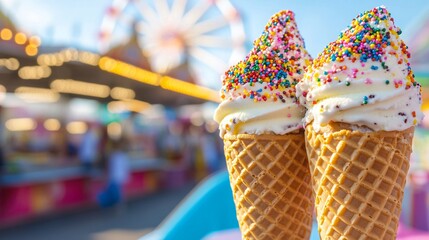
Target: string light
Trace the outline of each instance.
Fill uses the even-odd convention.
[[[132,99],[133,100],[129,100],[113,101],[108,103],[107,108],[109,112],[114,113],[119,113],[129,111],[135,112],[139,112],[139,113],[147,109],[152,105],[148,103],[143,101]]]
[[[23,33],[20,32],[16,34],[15,37],[15,41],[18,45],[22,45],[26,43],[27,39],[27,36]]]
[[[65,62],[74,61],[78,61],[79,57],[79,51],[73,48],[68,48],[70,49],[65,49],[60,52],[60,55],[62,55],[64,59]]]
[[[31,87],[21,86],[22,87],[18,87],[15,91],[15,95],[23,100],[27,102],[55,102],[59,100],[60,96],[60,94],[50,89],[42,88]]]
[[[37,79],[46,78],[50,76],[51,74],[51,68],[47,66],[26,66],[21,68],[20,68],[18,72],[18,76],[23,79]]]
[[[38,52],[38,48],[32,45],[27,45],[25,48],[25,53],[29,56],[33,56],[37,55]]]
[[[37,57],[37,62],[39,65],[52,66],[62,66],[64,62],[64,59],[60,58],[62,57],[56,54],[42,54]]]
[[[13,71],[18,69],[20,65],[19,61],[15,58],[2,58],[4,59],[0,59],[0,66],[4,66],[5,67],[9,70],[11,70]]]
[[[12,39],[13,35],[12,31],[10,29],[6,28],[5,28],[1,30],[0,33],[0,38],[3,40],[7,40],[5,41]]]
[[[211,89],[200,86],[170,77],[165,76],[161,78],[161,87],[165,89],[183,94],[206,100],[212,101],[215,102],[220,102],[220,99],[217,92]]]
[[[58,131],[60,129],[61,125],[60,121],[58,119],[50,118],[52,119],[48,119],[44,121],[44,125],[43,123],[45,129],[49,131]]]
[[[116,74],[125,77],[141,82],[145,83],[150,85],[159,86],[160,75],[140,68],[124,62],[113,59],[109,57],[102,57],[99,62],[99,66],[102,70]]]
[[[120,138],[122,134],[122,128],[121,124],[117,122],[114,122],[107,125],[107,130],[108,136],[112,139],[116,140],[120,139]]]
[[[113,99],[119,99],[117,100],[126,99],[133,99],[135,96],[135,92],[131,89],[119,87],[115,87],[111,90],[110,95]]]
[[[75,121],[67,124],[66,129],[70,134],[82,134],[86,132],[88,128],[87,124],[85,122],[81,121]]]
[[[99,58],[100,58],[98,54],[95,54],[90,52],[80,51],[78,57],[78,61],[79,61],[86,64],[94,66],[97,66],[99,62]]]
[[[36,122],[33,119],[29,118],[14,118],[6,121],[5,126],[9,131],[25,131],[34,130],[37,126]]]
[[[135,80],[141,82],[152,85],[156,86],[160,86],[165,89],[198,98],[215,102],[220,102],[220,99],[218,95],[218,92],[208,88],[200,86],[184,81],[165,76],[162,77],[161,75],[154,73],[148,71],[124,62],[107,57],[102,57],[99,62],[99,66],[102,70]]]
[[[108,111],[112,113],[119,113],[123,112],[128,111],[127,104],[121,101],[112,101],[108,103],[107,106]]]
[[[98,54],[82,51],[78,51],[74,49],[66,49],[56,53],[46,54],[42,54],[37,57],[37,63],[42,66],[62,66],[64,62],[73,61],[77,61],[94,66],[98,65],[100,69],[109,72],[141,82],[155,86],[160,86],[164,89],[180,93],[186,95],[215,102],[220,102],[217,91],[204,87],[193,84],[188,82],[154,73],[124,62],[105,56],[100,58]],[[51,83],[51,88],[59,92],[77,94],[103,98],[109,97],[109,93],[116,99],[130,99],[135,97],[135,93],[132,89],[127,89],[125,94],[125,89],[120,90],[117,88],[111,92],[109,87],[105,85],[75,81],[70,79],[57,79]],[[37,47],[40,43],[40,39],[36,37],[30,37],[29,42],[25,49],[27,55],[33,56],[39,52]],[[49,77],[51,73],[50,68],[44,68],[44,71],[26,75],[24,69],[19,76],[24,79],[37,79]],[[6,39],[13,33],[8,29],[3,29],[0,33],[1,39]],[[20,34],[18,38],[26,39],[25,35]]]
[[[39,47],[41,45],[41,41],[40,37],[36,36],[31,36],[29,39],[29,44],[35,47]]]
[[[37,61],[39,65],[56,66],[61,66],[67,62],[75,61],[94,66],[99,65],[100,55],[91,52],[83,51],[79,51],[72,48],[67,48],[69,49],[64,49],[58,52],[46,54],[42,54],[38,56]]]
[[[36,36],[27,37],[24,33],[20,32],[14,34],[11,29],[7,28],[4,28],[0,30],[0,39],[3,40],[7,41],[12,39],[13,38],[14,38],[14,42],[18,45],[25,45],[24,49],[25,53],[29,56],[34,56],[38,54],[38,47],[40,46],[41,42],[40,38]]]
[[[71,79],[55,79],[50,85],[51,89],[52,89],[58,92],[89,96],[94,97],[104,98],[108,97],[110,93],[110,89],[108,86],[100,84],[84,82]]]

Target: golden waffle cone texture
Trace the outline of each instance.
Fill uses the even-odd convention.
[[[230,180],[237,212],[237,216],[243,239],[309,239],[311,231],[314,202],[312,197],[311,180],[305,148],[304,134],[275,135],[251,135],[243,134],[224,136],[224,148]]]
[[[401,131],[391,131],[367,132],[353,131],[350,125],[338,123],[328,125],[328,130],[320,133],[315,133],[310,123],[306,128],[306,146],[309,159],[315,197],[316,212],[320,235],[321,239],[396,239],[398,225],[407,173],[409,168],[409,163],[414,127]]]

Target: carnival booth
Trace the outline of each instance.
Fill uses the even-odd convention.
[[[110,205],[105,193],[109,175],[108,162],[109,154],[118,148],[126,153],[129,175],[123,191],[123,197],[130,198],[143,195],[162,189],[181,186],[187,182],[198,180],[220,167],[218,159],[207,163],[202,146],[192,140],[194,136],[218,148],[206,150],[217,153],[221,147],[217,142],[217,127],[206,112],[213,110],[213,105],[203,103],[218,101],[218,92],[196,84],[197,79],[192,72],[193,63],[185,57],[188,53],[186,49],[179,52],[179,58],[167,68],[154,70],[153,61],[148,59],[142,48],[142,41],[136,31],[137,27],[132,24],[130,37],[119,42],[110,41],[109,35],[115,31],[115,25],[120,19],[113,21],[105,20],[113,26],[103,24],[100,36],[104,49],[98,53],[69,48],[44,45],[39,37],[27,35],[17,30],[6,16],[0,14],[0,77],[2,81],[0,87],[0,142],[1,152],[0,173],[0,228],[46,215],[90,207]],[[106,19],[111,18],[112,11],[120,11],[119,6],[113,6],[106,12]]]

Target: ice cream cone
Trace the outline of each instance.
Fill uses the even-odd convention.
[[[352,125],[341,123],[331,123],[318,132],[314,131],[312,124],[308,124],[306,128],[306,145],[312,177],[317,217],[319,231],[321,239],[396,239],[406,176],[408,171],[414,127],[401,131],[367,131]]]
[[[274,135],[259,135],[241,134],[224,136],[224,148],[239,224],[243,239],[309,239],[312,225],[313,205],[310,173],[308,168],[308,164],[303,133],[298,134]]]
[[[307,110],[305,119],[306,145],[312,177],[318,227],[321,239],[395,239],[400,215],[404,187],[408,170],[414,127],[424,118],[421,109],[421,85],[414,79],[409,60],[410,56],[405,43],[400,37],[402,31],[394,23],[394,19],[383,5],[360,14],[342,31],[337,39],[327,45],[314,61],[296,87],[298,97]]]
[[[254,41],[253,47],[245,59],[230,67],[222,78],[221,101],[213,117],[219,124],[220,134],[225,144],[225,154],[241,232],[243,239],[308,239],[311,231],[314,202],[312,198],[311,180],[305,148],[304,132],[302,125],[305,109],[297,100],[295,87],[302,78],[307,67],[311,62],[311,58],[304,46],[304,41],[298,30],[293,11],[284,10],[272,15],[260,37]]]

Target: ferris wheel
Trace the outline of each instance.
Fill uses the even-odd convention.
[[[178,66],[186,61],[191,69],[196,74],[198,83],[209,86],[212,84],[206,81],[212,77],[219,79],[219,75],[225,71],[228,65],[236,62],[245,56],[244,40],[245,42],[245,35],[242,21],[238,12],[229,0],[114,0],[108,9],[103,19],[100,32],[100,52],[103,53],[129,38],[134,30],[137,35],[139,45],[151,64],[153,70],[162,74]]]

